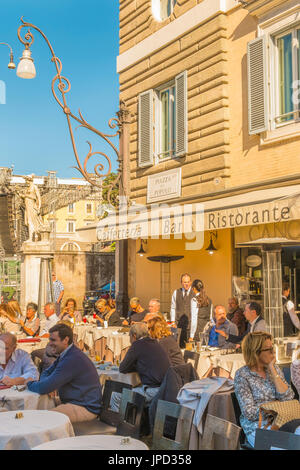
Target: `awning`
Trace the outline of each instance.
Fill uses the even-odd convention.
[[[272,223],[285,222],[291,220],[300,219],[300,185],[295,185],[248,192],[243,194],[197,203],[198,202],[178,205],[174,204],[167,205],[166,203],[154,204],[149,207],[131,206],[128,212],[124,209],[121,214],[111,214],[96,225],[85,227],[77,230],[80,240],[93,242],[102,241],[111,241],[132,238],[168,238],[172,235],[177,236],[191,234],[203,231],[214,230]]]

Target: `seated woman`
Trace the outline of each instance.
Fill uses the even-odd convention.
[[[6,332],[15,333],[20,331],[20,328],[19,319],[17,316],[15,311],[7,304],[1,304],[0,307],[0,322],[2,326],[2,329]]]
[[[126,319],[127,320],[124,320],[122,324],[125,326],[130,325],[137,322],[141,322],[143,321],[145,316],[148,312],[141,306],[140,301],[138,297],[134,297],[132,298],[131,298],[129,303],[130,305],[130,310]]]
[[[179,365],[185,363],[180,349],[178,344],[176,340],[172,334],[168,326],[166,321],[158,316],[156,316],[149,320],[147,323],[150,337],[158,340],[160,344],[166,352],[169,358],[172,367],[173,366]]]
[[[28,336],[38,336],[40,329],[40,320],[38,314],[38,307],[36,303],[31,302],[27,304],[26,313],[26,317],[25,322],[21,319],[19,319],[19,323],[23,332]]]
[[[275,363],[275,354],[272,342],[272,336],[264,332],[254,332],[246,335],[242,343],[242,351],[246,365],[239,369],[236,374],[234,379],[235,393],[241,409],[241,413],[240,422],[250,445],[254,448],[255,438],[255,432],[258,427],[259,417],[259,408],[261,404],[275,400],[282,401],[292,400],[295,395],[285,380],[282,371]],[[266,426],[268,423],[265,416],[263,416],[262,427]]]
[[[96,312],[95,318],[100,322],[101,326],[104,326],[104,321],[107,321],[109,327],[114,326],[121,326],[121,321],[120,317],[115,308],[110,308],[109,303],[108,305],[108,300],[101,298],[96,302],[95,306],[99,313],[98,315]]]
[[[60,315],[59,316],[60,320],[66,320],[72,322],[70,323],[81,322],[82,320],[82,316],[80,312],[76,310],[77,305],[75,299],[71,298],[70,298],[68,299],[67,299],[66,303]]]

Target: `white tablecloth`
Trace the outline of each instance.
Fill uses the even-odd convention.
[[[88,436],[79,436],[71,438],[67,438],[49,442],[39,445],[32,450],[118,450],[122,451],[143,450],[148,450],[148,447],[143,442],[129,437],[129,442],[122,444],[123,436],[107,435],[92,435]]]
[[[23,409],[34,410],[38,409],[41,410],[46,410],[51,409],[55,407],[55,401],[47,395],[40,395],[37,393],[32,392],[27,389],[21,392],[20,392],[11,388],[9,389],[0,390],[0,412],[5,410],[9,411],[18,410],[25,410]]]
[[[219,367],[229,373],[229,377],[233,379],[237,370],[245,365],[245,362],[242,354],[230,354],[222,355],[220,350],[216,351],[209,351],[201,352],[197,370],[199,377],[202,378],[208,371],[212,367]]]
[[[15,419],[16,411],[11,411],[5,412],[0,414],[0,450],[28,450],[40,444],[57,439],[61,439],[74,436],[72,424],[67,416],[61,413],[43,410],[21,410],[25,418],[19,419]]]
[[[17,343],[17,348],[20,349],[21,349],[31,354],[31,352],[35,350],[40,349],[46,348],[47,345],[49,341],[49,338],[44,338],[39,342],[35,342]]]

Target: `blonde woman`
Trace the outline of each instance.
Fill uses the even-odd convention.
[[[157,339],[159,343],[163,348],[166,352],[170,361],[172,367],[177,365],[184,364],[184,360],[180,349],[178,344],[176,340],[172,334],[168,326],[166,321],[158,316],[156,316],[147,322],[149,332],[149,336],[154,339]]]
[[[14,333],[19,332],[20,330],[20,326],[19,319],[15,311],[7,304],[1,304],[0,307],[0,321],[2,324],[3,329],[7,332]]]
[[[246,435],[249,444],[254,447],[256,429],[258,428],[259,414],[259,408],[262,403],[278,400],[283,401],[291,400],[295,397],[293,392],[285,380],[282,371],[275,363],[275,353],[272,341],[272,336],[265,332],[254,332],[246,335],[242,343],[242,351],[246,365],[238,370],[234,378],[235,391],[241,410],[240,423]],[[262,427],[267,426],[267,420],[263,418]]]
[[[108,301],[105,299],[100,299],[96,302],[95,306],[98,311],[100,315],[95,314],[97,315],[95,317],[101,325],[102,326],[104,325],[104,321],[107,321],[109,327],[114,326],[121,326],[121,321],[120,317],[115,308],[110,308]]]

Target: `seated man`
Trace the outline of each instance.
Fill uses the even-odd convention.
[[[38,371],[27,352],[20,349],[16,349],[17,343],[16,336],[10,333],[4,333],[0,335],[0,382],[7,386],[20,385],[24,384],[26,379],[31,380],[38,380],[39,376]]]
[[[166,352],[156,339],[149,338],[148,326],[144,323],[137,323],[132,325],[129,332],[131,345],[126,355],[120,365],[119,370],[122,373],[138,372],[142,385],[135,388],[132,390],[145,396],[146,402],[150,402],[157,393],[166,373],[170,366],[170,361]],[[121,394],[113,392],[111,400],[111,409],[118,412],[121,400]]]
[[[135,297],[134,297],[130,299],[130,311],[128,314],[127,319],[123,321],[122,325],[127,326],[125,325],[130,325],[134,322],[139,322],[143,321],[144,318],[147,313],[147,311],[141,306],[139,298]]]
[[[52,410],[63,413],[67,415],[71,422],[76,422],[96,419],[100,411],[100,402],[102,397],[98,374],[96,369],[89,358],[73,344],[73,330],[68,326],[62,323],[56,325],[49,330],[50,336],[49,341],[54,352],[60,355],[51,366],[43,372],[39,382],[27,381],[27,386],[30,391],[42,394],[47,394],[58,391],[59,396],[62,404]]]
[[[240,344],[243,339],[248,333],[258,331],[267,332],[267,327],[265,322],[261,315],[261,307],[259,303],[255,302],[251,302],[246,304],[244,312],[245,317],[248,322],[246,330],[243,335],[237,335],[237,333],[233,333],[222,331],[218,331],[219,334],[223,336],[226,341],[226,345],[229,343]],[[229,348],[231,346],[225,346]]]
[[[224,335],[237,335],[238,331],[237,326],[231,322],[226,318],[226,311],[225,306],[219,305],[214,308],[214,318],[207,324],[205,328],[205,332],[209,334],[209,338],[208,345],[213,347],[226,348],[234,348],[237,346],[234,344],[228,343],[225,339]]]
[[[39,336],[44,338],[48,338],[49,336],[49,331],[59,320],[58,316],[56,314],[56,304],[52,302],[50,302],[44,305],[44,313],[46,317],[46,321],[42,330]]]
[[[247,327],[247,322],[242,309],[239,307],[239,303],[237,297],[233,297],[228,299],[228,308],[227,319],[236,325],[238,329],[238,334],[242,336],[245,332]]]
[[[48,303],[44,305],[44,313],[47,319],[44,325],[43,329],[40,334],[40,337],[44,338],[48,338],[49,336],[49,331],[59,320],[59,319],[56,314],[56,304],[51,302]],[[37,349],[33,351],[32,350],[31,356],[33,361],[36,363],[35,359],[37,358],[41,360],[42,361],[44,356],[46,352],[46,348],[40,348],[42,349]],[[49,347],[48,350],[49,352]]]

